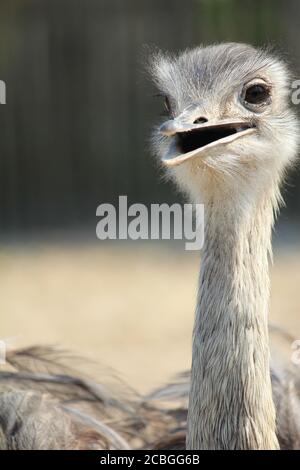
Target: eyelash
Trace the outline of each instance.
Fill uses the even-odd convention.
[[[165,95],[161,93],[158,93],[153,96],[155,97],[161,98],[165,101],[163,103],[164,109],[165,110],[161,111],[160,116],[165,117],[172,117],[172,110],[170,109],[168,110],[167,107],[166,99],[170,103],[169,100],[169,98]],[[169,107],[171,108],[170,104],[169,103]]]

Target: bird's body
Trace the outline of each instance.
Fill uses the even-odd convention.
[[[170,118],[155,130],[153,139],[156,152],[171,178],[196,202],[203,202],[205,207],[205,242],[202,256],[193,340],[192,363],[190,382],[160,390],[152,398],[170,398],[183,391],[179,398],[185,401],[189,390],[189,411],[186,425],[186,408],[166,410],[156,406],[149,407],[145,399],[137,407],[148,423],[148,437],[138,444],[148,448],[154,441],[157,448],[181,447],[186,433],[188,449],[271,449],[300,447],[299,394],[299,380],[290,367],[286,369],[270,364],[268,324],[269,272],[268,266],[271,253],[271,232],[280,201],[280,185],[289,166],[295,161],[298,145],[298,122],[289,104],[289,74],[284,63],[266,52],[241,44],[222,44],[185,52],[177,57],[155,56],[151,68],[155,81],[166,100]],[[150,426],[157,416],[166,424],[160,429]],[[126,417],[129,433],[136,428]],[[120,427],[120,436],[124,435],[124,426]]]

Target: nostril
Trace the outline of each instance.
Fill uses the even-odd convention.
[[[194,124],[200,124],[208,122],[208,119],[207,119],[203,117],[200,117],[196,119],[193,123]]]

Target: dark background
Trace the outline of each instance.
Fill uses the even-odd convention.
[[[0,107],[0,236],[18,237],[25,234],[48,235],[56,231],[63,232],[67,230],[85,232],[95,237],[95,208],[102,202],[117,202],[118,195],[127,194],[130,202],[168,202],[179,198],[170,186],[162,181],[148,147],[149,135],[160,111],[161,104],[152,96],[155,92],[146,74],[144,64],[148,48],[158,47],[164,50],[176,50],[204,43],[223,41],[243,41],[259,45],[272,44],[289,59],[297,76],[297,68],[300,62],[299,33],[300,1],[292,0],[110,0],[0,0],[0,79],[7,83],[7,104]],[[285,195],[288,205],[280,220],[293,225],[299,219],[300,200],[300,173],[295,171],[290,177]]]

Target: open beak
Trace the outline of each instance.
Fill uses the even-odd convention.
[[[166,122],[160,128],[161,134],[172,139],[169,150],[162,160],[165,165],[169,167],[176,166],[188,160],[207,154],[207,150],[214,149],[218,147],[227,145],[232,142],[244,136],[255,132],[255,126],[249,122],[238,120],[232,120],[212,121],[199,124],[191,124],[183,123],[175,119]]]

